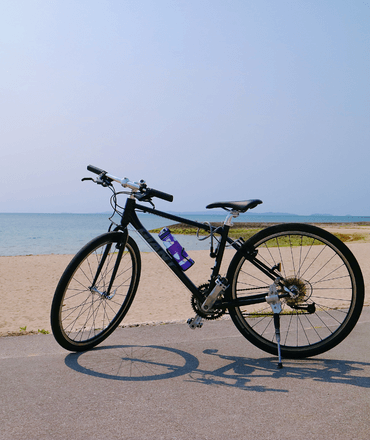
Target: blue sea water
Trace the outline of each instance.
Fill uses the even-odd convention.
[[[74,254],[85,244],[93,238],[107,231],[110,224],[108,214],[16,214],[0,213],[0,256],[55,254]],[[369,222],[370,217],[340,216],[308,216],[286,215],[250,215],[246,214],[238,217],[236,221],[243,222],[269,223],[288,222],[330,223]],[[147,230],[162,227],[176,223],[153,215],[143,214],[139,216]],[[195,236],[182,236],[178,239],[187,250],[209,249],[208,241],[198,241]],[[192,215],[179,215],[200,222],[222,222],[225,218],[225,214],[204,215],[206,214]],[[137,234],[133,232],[133,237],[138,244],[141,251],[151,251]]]

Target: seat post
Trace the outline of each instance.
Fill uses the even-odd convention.
[[[233,218],[237,218],[238,217],[240,213],[239,212],[235,210],[230,210],[232,211],[229,211],[223,225],[231,227],[233,225],[232,220]]]

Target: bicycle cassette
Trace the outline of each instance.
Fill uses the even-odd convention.
[[[209,288],[209,284],[208,283],[200,286],[198,288],[199,293],[201,294],[203,298],[202,303],[200,303],[198,299],[193,295],[191,299],[191,303],[192,307],[196,314],[207,320],[212,320],[216,319],[220,317],[225,313],[225,309],[215,309],[213,308],[206,312],[201,307],[207,296]]]

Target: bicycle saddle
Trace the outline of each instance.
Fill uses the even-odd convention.
[[[262,203],[262,201],[258,199],[253,199],[251,200],[242,201],[224,202],[218,202],[212,203],[206,206],[206,209],[218,208],[222,208],[226,210],[231,209],[240,212],[244,213],[245,212],[249,209],[253,209],[254,208],[258,205]]]

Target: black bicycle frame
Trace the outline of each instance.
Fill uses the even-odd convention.
[[[224,252],[227,242],[238,251],[242,248],[239,243],[228,237],[230,226],[224,224],[223,226],[218,228],[157,210],[154,208],[138,204],[134,198],[128,198],[125,207],[121,222],[121,227],[124,231],[130,223],[142,237],[180,280],[191,292],[199,301],[203,302],[204,298],[200,294],[198,289],[176,262],[158,243],[141,223],[136,213],[136,209],[141,212],[154,214],[154,215],[185,224],[210,232],[210,231],[219,233],[221,237],[215,257],[215,262],[209,282],[209,292],[214,288],[216,279],[219,273]],[[252,249],[249,253],[248,249],[245,253],[247,259],[273,280],[274,280],[280,275],[275,272],[275,268],[271,269],[255,258],[256,254]],[[244,305],[265,302],[265,295],[259,294],[232,301],[231,305]],[[222,306],[227,307],[229,302],[222,300]]]

